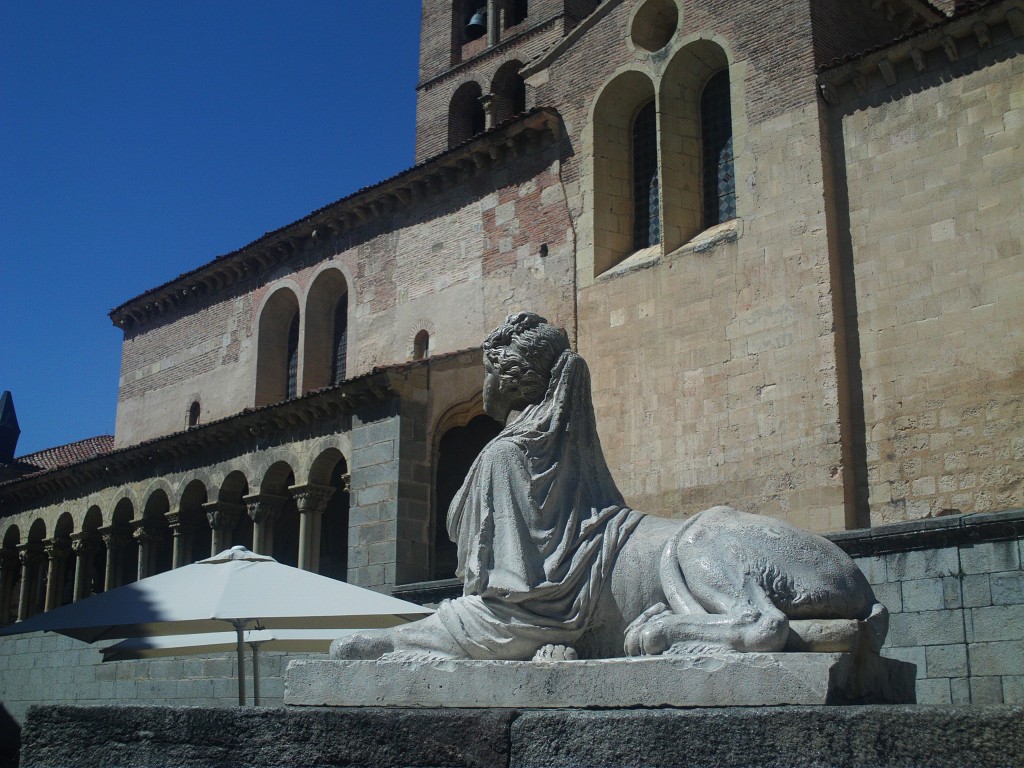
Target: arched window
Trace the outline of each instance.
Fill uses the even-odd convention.
[[[701,98],[701,113],[703,216],[705,229],[736,217],[736,204],[732,121],[728,70],[721,70],[710,78],[704,88]]]
[[[294,398],[297,394],[298,390],[298,361],[299,339],[299,316],[297,312],[292,318],[289,328],[287,342],[287,372],[286,399]]]
[[[430,340],[429,333],[425,330],[420,330],[416,335],[414,340],[413,359],[420,360],[429,356],[429,344]]]
[[[646,74],[628,70],[610,81],[601,91],[593,110],[593,163],[592,170],[594,217],[593,256],[593,275],[597,276],[613,267],[638,249],[660,242],[663,229],[659,211],[662,198],[658,189],[659,171],[654,84]]]
[[[339,383],[345,379],[347,367],[348,323],[348,294],[344,293],[339,299],[334,312],[331,383],[335,384]]]
[[[187,424],[188,428],[193,428],[199,424],[201,412],[201,407],[199,401],[197,400],[191,403],[188,414],[188,419]]]
[[[522,63],[518,61],[510,61],[500,67],[493,78],[491,89],[493,100],[494,120],[497,125],[504,122],[526,110],[526,87],[523,79],[519,72],[522,68]]]
[[[661,235],[659,204],[659,187],[657,133],[657,118],[654,100],[641,108],[633,122],[632,135],[633,199],[633,245],[636,250],[659,244]]]
[[[302,390],[308,392],[339,383],[350,375],[347,360],[349,337],[348,313],[350,304],[349,286],[341,270],[332,267],[324,270],[318,274],[311,285],[307,294],[304,316]]]
[[[480,85],[475,82],[468,82],[459,87],[454,94],[450,103],[449,114],[449,126],[448,147],[452,148],[465,142],[474,136],[484,131],[486,123],[483,106],[480,101],[482,90]]]
[[[280,288],[268,299],[261,312],[258,330],[255,400],[255,406],[261,406],[276,403],[295,396],[298,392],[299,362],[299,308],[297,296],[290,288]]]

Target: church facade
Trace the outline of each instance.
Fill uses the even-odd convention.
[[[677,518],[721,502],[827,533],[1021,508],[1024,497],[1024,0],[823,0],[781,3],[704,0],[423,0],[415,166],[128,300],[110,313],[124,336],[115,436],[9,461],[0,480],[0,625],[241,544],[289,563],[382,591],[450,588],[455,566],[445,527],[446,506],[475,455],[500,427],[482,414],[480,341],[510,312],[532,309],[563,327],[591,367],[598,426],[610,469],[631,507]]]

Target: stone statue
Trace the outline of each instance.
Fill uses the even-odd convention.
[[[346,636],[332,644],[334,658],[550,660],[669,654],[798,650],[878,650],[887,631],[888,614],[853,561],[830,541],[781,521],[717,505],[683,521],[653,517],[628,508],[609,473],[597,434],[587,364],[570,349],[566,333],[534,313],[513,314],[484,341],[484,410],[506,427],[479,455],[448,511],[448,531],[458,546],[458,574],[464,581],[464,596],[441,604],[433,616],[401,627]]]

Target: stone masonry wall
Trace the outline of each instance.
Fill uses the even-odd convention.
[[[890,630],[881,655],[914,663],[918,671],[918,704],[987,704],[1024,703],[1024,510],[987,515],[960,515],[841,533],[830,537],[853,555],[879,598],[890,610]]]
[[[1024,42],[1011,37],[997,46],[973,52],[962,42],[960,63],[949,66],[936,51],[925,64],[939,68],[919,75],[903,70],[896,88],[877,88],[843,105],[842,132],[863,382],[867,462],[872,524],[950,513],[995,510],[1024,505],[1024,206]],[[992,30],[993,40],[1010,31]]]
[[[714,503],[726,502],[821,531],[850,526],[844,488],[840,377],[825,215],[819,112],[815,88],[811,20],[808,9],[800,4],[712,3],[686,4],[675,39],[664,49],[650,54],[628,43],[631,3],[614,9],[583,33],[579,41],[529,80],[536,85],[538,103],[559,103],[572,150],[562,174],[577,227],[580,349],[591,365],[599,430],[611,470],[631,506],[656,514],[681,517]],[[594,251],[592,210],[594,153],[591,122],[597,92],[618,73],[633,69],[650,78],[663,99],[675,88],[673,64],[689,45],[706,40],[722,49],[729,63],[736,162],[738,220],[716,233],[704,233],[674,252],[596,277],[586,255]]]
[[[185,429],[189,406],[196,398],[202,403],[202,424],[229,416],[254,404],[260,312],[263,300],[281,287],[294,291],[304,312],[309,288],[325,268],[340,269],[349,292],[349,342],[347,377],[353,377],[379,366],[411,360],[416,332],[429,331],[431,355],[473,347],[511,311],[532,308],[558,324],[573,326],[573,244],[560,172],[558,144],[526,150],[509,163],[481,173],[462,171],[456,183],[347,235],[308,244],[285,265],[245,280],[202,302],[185,304],[176,314],[125,336],[116,432],[118,448]],[[300,342],[300,388],[306,346]]]

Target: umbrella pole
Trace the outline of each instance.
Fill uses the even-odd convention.
[[[237,647],[236,651],[237,657],[237,666],[238,686],[239,706],[245,706],[246,702],[245,679],[244,645],[243,632],[243,623],[240,621],[233,622],[235,627],[237,638]]]
[[[259,669],[259,642],[252,642],[250,646],[252,650],[253,689],[253,699],[254,706],[260,706],[260,692]]]

